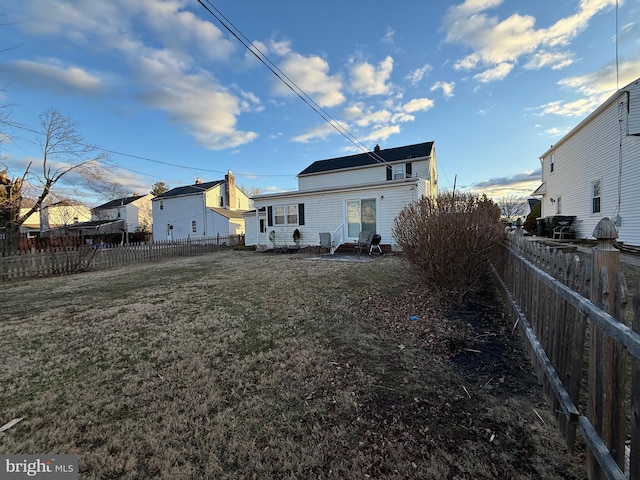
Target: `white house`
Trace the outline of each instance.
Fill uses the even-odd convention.
[[[245,245],[256,245],[258,250],[287,246],[319,246],[321,233],[330,233],[333,247],[356,241],[361,230],[381,234],[381,243],[392,250],[398,248],[391,232],[393,221],[402,208],[424,196],[437,196],[437,170],[434,141],[396,148],[382,149],[378,146],[373,151],[355,155],[316,161],[298,174],[298,191],[253,196],[255,210],[245,214],[246,235]],[[295,229],[301,234],[297,243],[293,237]]]
[[[60,231],[65,227],[71,226],[75,224],[91,220],[91,211],[85,206],[77,202],[65,200],[52,204],[45,205],[40,212],[40,230],[43,235],[50,235],[52,230]]]
[[[160,241],[235,235],[242,235],[245,231],[243,212],[249,209],[249,198],[241,189],[236,186],[233,174],[230,170],[223,180],[204,182],[197,180],[195,184],[174,188],[153,198],[152,202],[153,230],[153,241]]]
[[[576,233],[577,238],[592,238],[593,231],[600,218],[610,217],[618,227],[618,241],[632,245],[640,245],[640,78],[615,93],[540,157],[542,169],[542,185],[532,194],[541,197],[541,217],[551,217],[557,215],[577,216]]]
[[[128,232],[132,233],[138,231],[150,232],[152,223],[152,210],[151,201],[154,197],[150,194],[144,195],[140,195],[133,193],[135,195],[112,200],[96,207],[91,210],[92,217],[92,221],[96,222],[117,221],[122,221],[122,227]]]

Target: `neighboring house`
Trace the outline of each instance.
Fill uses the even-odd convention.
[[[391,232],[394,219],[404,207],[424,196],[436,196],[438,192],[436,158],[434,141],[395,148],[382,149],[378,146],[371,152],[324,160],[316,161],[298,174],[298,191],[253,196],[255,210],[245,214],[246,235],[245,245],[256,245],[258,250],[287,246],[320,246],[320,233],[330,233],[332,246],[336,249],[340,244],[356,242],[361,231],[370,231],[381,235],[383,245],[392,250],[398,249]],[[293,234],[296,229],[300,232],[299,242],[294,241]]]
[[[195,184],[174,188],[152,199],[153,233],[153,241],[177,240],[181,239],[237,235],[242,235],[245,231],[243,212],[249,209],[249,198],[241,189],[236,186],[233,174],[230,170],[223,180],[208,182],[197,180]]]
[[[640,78],[620,89],[541,156],[542,170],[542,184],[532,195],[541,197],[541,217],[551,217],[556,215],[577,216],[576,233],[577,238],[592,238],[594,229],[599,220],[605,217],[611,218],[618,227],[618,241],[633,245],[640,245]]]
[[[75,224],[91,220],[91,211],[85,206],[77,202],[68,200],[64,200],[53,204],[49,204],[43,207],[40,212],[40,231],[42,235],[65,235],[64,229]]]
[[[122,227],[125,231],[130,233],[137,232],[150,232],[152,224],[152,207],[151,200],[155,197],[151,194],[143,195],[139,195],[135,193],[131,196],[112,200],[96,207],[91,210],[92,216],[91,220],[95,222],[122,221]]]
[[[23,222],[19,229],[21,237],[26,238],[30,238],[37,237],[40,232],[40,212],[34,212]],[[29,211],[31,207],[20,207],[20,215],[22,215]]]

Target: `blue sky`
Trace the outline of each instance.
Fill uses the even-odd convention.
[[[505,195],[527,195],[540,184],[540,155],[616,90],[640,76],[640,0],[602,0],[562,1],[472,0],[453,2],[437,0],[365,1],[210,0],[202,3],[231,22],[234,28],[362,146],[387,148],[435,140],[441,190],[455,188],[486,193],[495,198]],[[12,122],[37,131],[39,114],[51,107],[74,119],[85,141],[111,152],[113,178],[126,193],[147,193],[154,182],[162,181],[172,187],[223,178],[227,170],[233,170],[238,184],[267,192],[297,189],[296,175],[313,161],[362,152],[298,97],[236,39],[196,0],[111,0],[107,2],[80,0],[5,2],[0,37],[0,103],[9,106]],[[0,162],[17,176],[29,161],[41,158],[37,135],[28,130],[4,127]]]

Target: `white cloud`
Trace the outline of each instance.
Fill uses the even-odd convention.
[[[416,98],[418,99],[413,99],[402,106],[403,112],[410,113],[421,111],[426,111],[433,107],[434,103],[433,99],[423,98]]]
[[[564,90],[578,94],[583,96],[575,100],[567,101],[558,100],[536,107],[541,115],[551,114],[561,116],[585,116],[592,112],[618,89],[635,80],[640,70],[640,58],[634,60],[620,63],[617,76],[615,65],[611,65],[604,69],[586,74],[562,79],[558,83]]]
[[[397,125],[389,125],[387,126],[383,126],[373,130],[366,136],[362,140],[365,142],[386,140],[392,135],[400,133],[400,127]]]
[[[329,75],[329,66],[327,62],[318,56],[312,56],[306,57],[296,53],[290,53],[279,68],[303,91],[319,105],[323,107],[337,106],[345,101],[345,97],[341,92],[342,82],[339,76],[335,75],[333,76]],[[289,87],[278,81],[274,86],[274,91],[281,95],[290,96],[294,94]]]
[[[394,40],[395,30],[391,28],[387,28],[385,35],[382,40],[383,43],[394,44],[395,42]]]
[[[359,63],[353,66],[350,73],[351,87],[355,92],[369,96],[390,94],[392,90],[392,86],[388,83],[393,69],[393,58],[388,56],[376,66],[366,62]]]
[[[356,122],[357,125],[361,127],[365,127],[372,124],[377,125],[383,124],[389,122],[392,118],[392,113],[385,109],[372,112],[362,113],[360,117]]]
[[[536,68],[549,67],[558,69],[568,66],[571,54],[560,49],[567,47],[573,39],[587,27],[592,17],[605,8],[615,5],[615,0],[584,0],[580,2],[577,12],[569,17],[562,18],[548,28],[535,28],[536,19],[529,15],[514,14],[502,20],[495,16],[489,16],[485,11],[504,3],[500,0],[469,0],[449,9],[444,21],[447,32],[446,40],[451,43],[460,43],[473,50],[470,54],[455,62],[454,67],[459,70],[468,70],[486,68],[485,72],[475,75],[479,81],[484,82],[502,79],[510,72],[521,57],[535,57],[526,63],[527,68]]]
[[[206,73],[194,73],[188,74],[182,71],[179,64],[167,59],[163,52],[157,52],[155,57],[141,57],[138,62],[141,83],[146,81],[144,93],[140,96],[148,106],[161,109],[167,112],[171,121],[181,126],[201,144],[207,148],[214,150],[235,147],[254,140],[258,135],[254,132],[244,132],[236,129],[237,118],[240,113],[249,107],[255,100],[243,93],[244,97],[248,101],[241,101],[239,97],[232,94],[226,89],[218,85]]]
[[[445,99],[448,99],[454,97],[453,91],[455,87],[455,82],[450,82],[438,81],[431,87],[431,91],[441,90]]]
[[[37,89],[50,90],[56,92],[89,95],[100,94],[104,92],[105,86],[100,77],[81,68],[73,66],[66,67],[59,65],[57,60],[50,59],[47,63],[41,63],[25,60],[18,60],[9,64],[0,64],[0,71],[5,79],[22,85],[26,85]]]
[[[567,67],[573,63],[573,55],[568,52],[553,52],[542,50],[532,55],[529,61],[524,66],[525,69],[532,70],[538,70],[549,65],[554,70],[558,70]]]
[[[316,140],[325,138],[330,135],[335,134],[339,134],[332,124],[327,123],[323,123],[311,129],[304,133],[294,137],[291,140],[295,142],[303,143],[307,143]],[[347,130],[347,125],[341,122],[335,122],[335,126],[336,124],[339,129]]]
[[[515,65],[505,62],[486,70],[481,73],[474,75],[474,79],[475,78],[482,83],[486,83],[497,80],[500,80],[504,78],[510,73],[514,66]]]
[[[432,66],[429,64],[425,64],[424,66],[412,71],[406,78],[411,81],[412,85],[417,85],[424,77],[427,74],[432,70]]]
[[[149,107],[164,110],[173,122],[207,148],[214,150],[238,146],[257,138],[256,132],[237,130],[237,119],[242,112],[261,109],[259,98],[251,92],[240,91],[236,93],[222,86],[203,70],[210,67],[210,62],[225,61],[237,47],[214,24],[202,20],[187,10],[184,0],[142,0],[135,2],[116,0],[109,2],[87,2],[83,0],[68,0],[64,2],[50,2],[46,0],[29,1],[29,18],[21,27],[42,35],[57,35],[85,50],[100,48],[102,56],[106,51],[117,63],[114,68],[128,68],[133,75],[130,79],[131,87],[140,92],[138,96]],[[100,85],[99,78],[79,68],[71,67],[63,68],[49,61],[49,65],[21,64],[22,69],[38,70],[36,78],[49,78],[52,82],[48,87],[75,88],[81,91],[96,91]],[[283,43],[272,45],[280,51],[286,50]],[[198,64],[194,59],[193,54],[199,54]]]

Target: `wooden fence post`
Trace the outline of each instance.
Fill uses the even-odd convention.
[[[589,363],[589,384],[588,413],[591,422],[609,449],[613,457],[624,472],[625,436],[624,389],[626,373],[624,361],[624,349],[591,323],[591,343]],[[596,226],[593,233],[598,243],[592,250],[592,286],[591,301],[612,316],[615,312],[614,285],[620,270],[619,252],[614,246],[614,242],[618,235],[616,227],[610,219],[605,217]],[[593,456],[589,453],[588,458],[589,479],[604,478],[602,471],[598,467]]]

